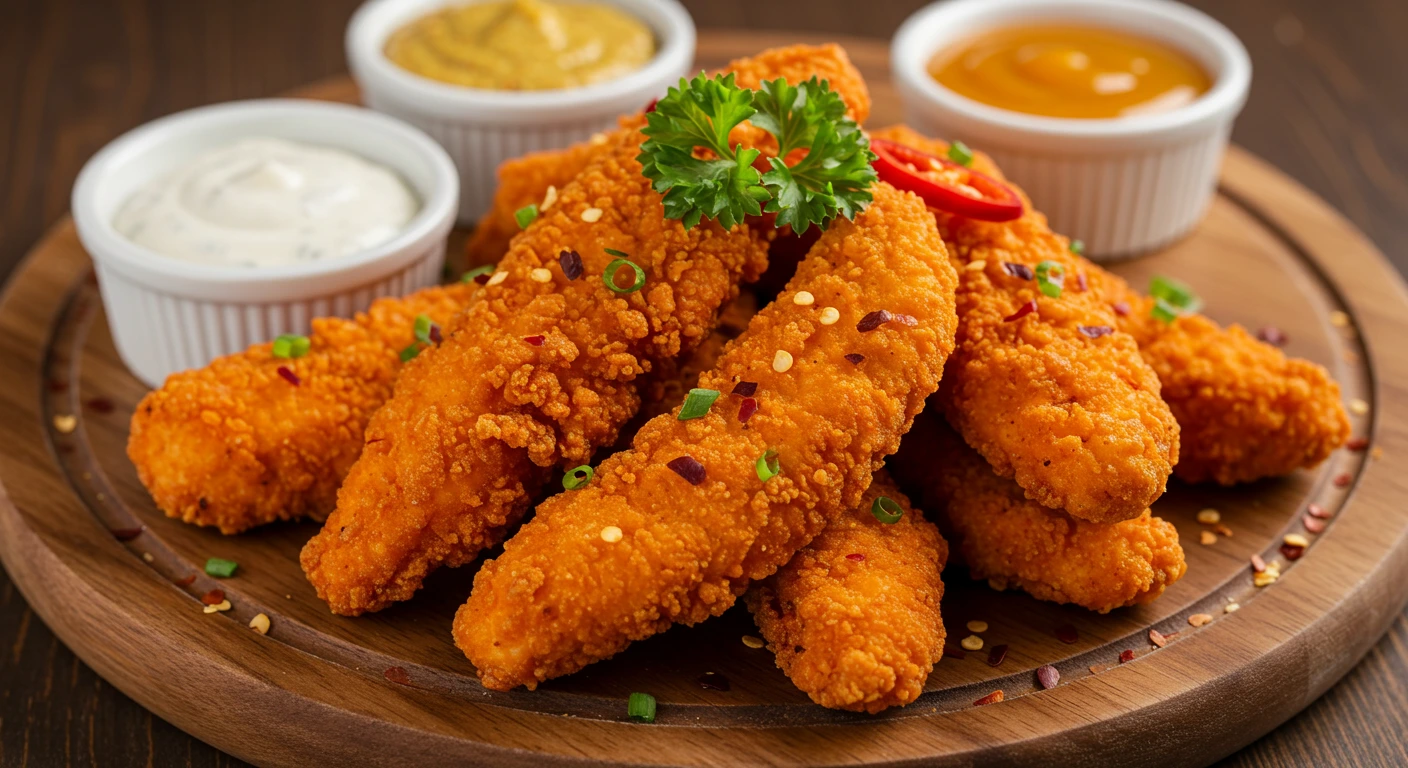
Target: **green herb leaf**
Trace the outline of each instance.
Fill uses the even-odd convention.
[[[678,415],[678,420],[688,420],[702,417],[708,413],[711,406],[720,395],[719,391],[709,389],[695,388],[690,390]]]
[[[461,278],[461,282],[466,283],[474,282],[478,276],[490,274],[494,271],[496,265],[482,265],[464,273]]]
[[[205,565],[205,572],[212,577],[223,578],[229,578],[233,576],[238,567],[237,562],[220,558],[209,558]]]
[[[962,141],[956,140],[950,144],[947,154],[949,159],[956,163],[965,167],[970,167],[974,159],[974,155],[970,148]]]
[[[525,229],[535,221],[539,214],[538,206],[535,204],[529,204],[517,210],[514,215],[516,221],[520,229]]]
[[[414,323],[414,334],[416,339],[423,344],[427,344],[432,343],[430,335],[434,323],[427,315],[421,314],[416,317]]]
[[[272,346],[272,353],[274,357],[284,359],[294,359],[304,357],[311,349],[311,340],[306,336],[290,334],[282,334],[275,339]]]
[[[646,274],[643,268],[633,262],[623,258],[617,258],[611,262],[603,273],[602,280],[607,287],[618,294],[629,294],[640,290],[646,282]],[[620,269],[626,267],[632,269],[635,274],[635,279],[632,285],[628,287],[620,287],[615,280],[615,276]]]
[[[1198,311],[1202,305],[1201,301],[1193,290],[1186,284],[1174,279],[1156,275],[1150,281],[1149,294],[1157,299],[1162,299],[1170,306],[1182,312],[1189,313]]]
[[[1064,282],[1065,272],[1064,266],[1053,260],[1045,260],[1036,265],[1035,276],[1040,292],[1048,297],[1057,298],[1061,296]]]
[[[1083,255],[1085,251],[1085,245],[1082,240],[1076,239],[1070,241],[1069,246],[1070,251],[1078,255]]]
[[[887,524],[894,524],[902,518],[903,510],[897,502],[885,496],[879,496],[873,501],[871,510],[874,517],[882,523]]]
[[[611,248],[603,248],[605,253],[621,259],[629,259],[630,255],[622,251]]]
[[[567,471],[563,478],[562,484],[565,490],[577,490],[584,487],[590,483],[594,476],[594,469],[588,465],[582,465]]]
[[[769,448],[758,458],[755,464],[757,475],[761,481],[765,483],[773,477],[781,473],[780,462],[778,458],[778,451],[773,448]]]
[[[628,716],[630,720],[638,722],[651,723],[655,722],[657,702],[655,698],[649,694],[637,692],[632,692],[628,700]]]
[[[401,362],[408,362],[416,357],[420,353],[422,346],[422,342],[414,342],[401,351],[399,355]]]
[[[1180,310],[1165,299],[1161,297],[1156,297],[1155,302],[1151,310],[1151,316],[1165,323],[1171,323],[1181,314]]]

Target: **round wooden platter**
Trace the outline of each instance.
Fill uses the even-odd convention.
[[[1009,646],[1004,662],[990,667],[986,650],[940,661],[919,701],[873,718],[813,706],[775,667],[770,653],[739,641],[756,630],[742,608],[693,628],[677,627],[612,659],[532,692],[486,692],[449,637],[450,616],[468,592],[473,568],[436,574],[416,600],[359,620],[331,617],[304,580],[296,558],[313,525],[277,525],[238,538],[189,527],[157,513],[124,454],[128,420],[144,390],[114,352],[89,262],[67,220],[40,241],[6,288],[0,308],[0,556],[39,614],[89,665],[145,706],[198,737],[251,762],[274,765],[450,763],[528,765],[575,762],[650,764],[1003,764],[1029,759],[1050,764],[1201,764],[1243,746],[1308,704],[1357,662],[1401,608],[1408,579],[1408,481],[1391,467],[1408,449],[1408,360],[1400,335],[1408,323],[1408,296],[1401,281],[1369,242],[1323,203],[1266,165],[1234,148],[1225,163],[1220,194],[1198,233],[1165,252],[1116,268],[1141,284],[1153,272],[1187,278],[1207,301],[1207,313],[1224,322],[1277,326],[1289,335],[1288,352],[1323,363],[1369,413],[1353,415],[1355,434],[1373,440],[1369,451],[1341,450],[1317,470],[1233,489],[1173,485],[1154,511],[1178,524],[1189,563],[1188,575],[1152,605],[1100,616],[990,589],[951,571],[942,612],[955,642],[969,619],[988,621],[987,644]],[[1247,559],[1257,552],[1270,561],[1311,501],[1335,513],[1326,531],[1267,589],[1253,588]],[[844,41],[869,80],[876,102],[871,126],[899,120],[882,42]],[[699,42],[702,67],[803,37],[738,32],[704,34]],[[627,722],[625,699],[631,691],[650,691],[660,702],[654,726]],[[1196,510],[1217,507],[1233,535],[1201,546]],[[215,581],[201,571],[210,555],[239,561],[236,578]],[[203,614],[199,596],[219,586],[234,604],[229,613]],[[302,95],[353,101],[352,83],[338,79]],[[1061,670],[1057,689],[1038,691],[1033,670],[1046,663]],[[728,678],[730,691],[706,690],[697,681],[707,671]],[[246,628],[258,612],[273,619],[267,637]],[[1148,643],[1150,627],[1177,638],[1161,650]],[[977,708],[972,702],[998,688],[1007,701]],[[1062,625],[1075,626],[1080,639],[1068,645],[1055,636]],[[1197,612],[1215,617],[1200,629],[1187,622]]]

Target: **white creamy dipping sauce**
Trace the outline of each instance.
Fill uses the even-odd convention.
[[[112,221],[116,230],[131,241],[164,256],[215,265],[260,267],[336,259],[379,245],[395,237],[417,213],[421,203],[395,172],[345,151],[279,139],[251,137],[207,151],[175,171],[151,181],[129,197]]]

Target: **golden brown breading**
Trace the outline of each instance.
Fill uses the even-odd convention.
[[[701,386],[729,394],[739,382],[756,382],[757,412],[744,424],[738,419],[741,398],[725,394],[704,417],[682,421],[669,413],[651,420],[638,433],[631,448],[602,462],[591,485],[546,500],[536,514],[477,575],[472,597],[456,616],[453,635],[491,689],[529,688],[607,657],[676,623],[693,624],[727,609],[752,581],[772,574],[833,519],[858,504],[882,458],[893,450],[926,397],[936,388],[957,322],[951,302],[956,281],[931,217],[916,197],[877,183],[874,203],[853,222],[838,219],[818,242],[780,298],[757,314],[746,332],[727,347],[716,369],[701,377]],[[856,326],[866,315],[882,310],[915,318],[913,327],[901,318],[864,333]],[[756,472],[757,460],[774,448],[783,472],[763,483]],[[704,471],[696,486],[668,465],[689,456]],[[814,294],[815,303],[803,307],[792,300],[801,289]],[[839,310],[839,322],[822,324],[826,306]],[[864,355],[858,363],[845,359],[848,354]]]
[[[947,545],[936,527],[915,510],[884,471],[880,471],[858,506],[837,518],[772,577],[748,591],[747,603],[781,670],[816,703],[826,707],[873,713],[915,701],[944,649],[945,633],[940,614],[943,585],[940,575],[947,558]],[[871,504],[882,494],[898,503],[905,513],[895,524],[883,524],[871,513]]]
[[[959,338],[938,402],[965,440],[985,457],[999,475],[1015,479],[1031,499],[1089,521],[1110,522],[1137,517],[1162,494],[1179,453],[1179,426],[1160,396],[1160,383],[1130,335],[1119,330],[1094,338],[1079,329],[1117,326],[1117,319],[1110,305],[1092,292],[1066,291],[1058,298],[1043,297],[1034,280],[1008,274],[1005,262],[1033,269],[1043,261],[1056,261],[1072,275],[1081,262],[1023,195],[1026,213],[1014,222],[992,223],[936,212],[939,227],[961,281],[958,292]],[[948,147],[901,126],[871,134],[942,156]],[[1013,320],[1019,308],[1035,299],[1039,310]]]
[[[391,395],[393,383],[401,368],[399,352],[413,342],[414,318],[422,313],[443,324],[467,303],[476,286],[456,285],[426,289],[404,298],[379,300],[353,320],[326,318],[313,320],[310,353],[295,360],[273,358],[270,343],[256,344],[245,352],[220,358],[204,368],[177,373],[141,401],[132,418],[127,453],[157,505],[169,517],[235,534],[269,522],[306,517],[322,520],[334,507],[337,488],[362,448],[363,431],[373,412]],[[277,372],[285,366],[300,380],[296,387]]]
[[[1030,501],[1012,481],[1000,477],[934,413],[921,414],[891,465],[898,479],[922,490],[921,499],[955,548],[955,561],[963,561],[974,579],[985,580],[997,588],[1017,587],[1042,600],[1074,604],[1103,614],[1115,608],[1151,602],[1187,571],[1176,528],[1145,510],[1135,518],[1110,524],[1090,523]]]

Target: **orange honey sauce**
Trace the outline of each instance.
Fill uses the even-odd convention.
[[[1096,27],[1043,25],[1000,28],[940,51],[928,64],[928,72],[940,84],[961,95],[984,104],[1026,114],[1065,118],[1090,119],[1114,118],[1171,111],[1196,100],[1212,86],[1211,78],[1193,58],[1167,44],[1127,32]]]

